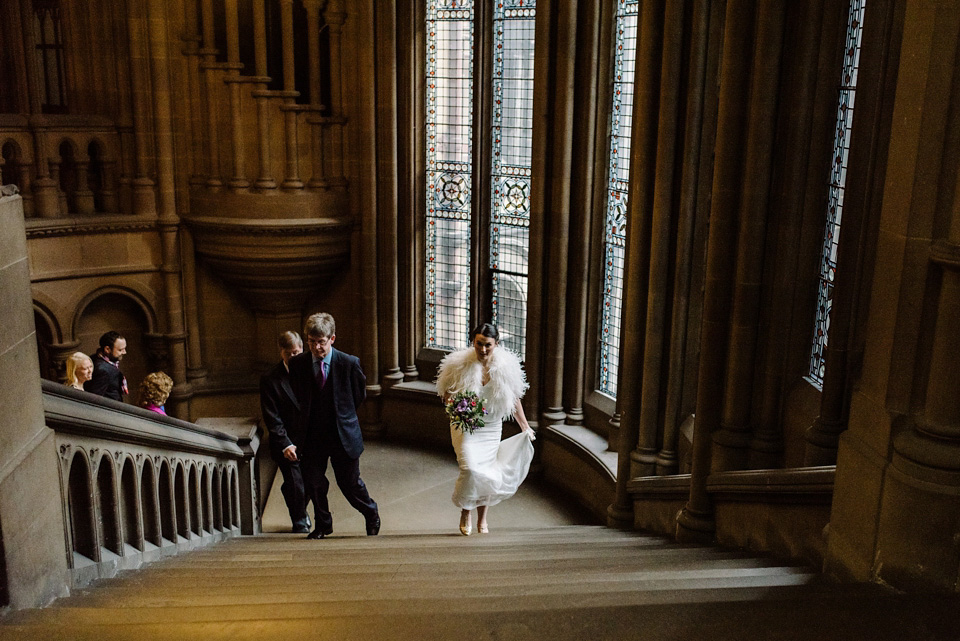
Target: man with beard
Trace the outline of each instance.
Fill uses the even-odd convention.
[[[119,363],[126,352],[127,342],[117,331],[109,331],[101,336],[99,342],[99,348],[96,353],[90,356],[94,366],[93,377],[84,384],[84,390],[91,393],[122,402],[124,395],[128,393],[127,382],[119,367]]]

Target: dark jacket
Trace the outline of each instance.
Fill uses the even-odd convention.
[[[119,367],[106,362],[97,353],[90,356],[94,366],[92,378],[84,384],[84,390],[91,393],[122,402],[125,379]]]
[[[363,401],[366,395],[365,380],[358,358],[333,348],[326,385],[332,386],[336,427],[342,444],[347,454],[352,458],[358,458],[363,450],[363,441],[356,409]],[[311,432],[318,433],[323,426],[310,425],[311,405],[317,393],[312,354],[308,351],[289,359],[291,384],[300,406],[298,429],[294,432],[288,431],[288,435],[298,448],[303,445],[307,434]]]
[[[294,443],[288,432],[297,429],[298,416],[300,407],[291,385],[289,374],[282,360],[260,379],[260,397],[262,417],[269,434],[269,443],[271,454],[274,459],[278,460],[283,457],[282,451]]]

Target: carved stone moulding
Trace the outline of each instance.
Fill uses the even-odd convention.
[[[222,279],[237,290],[256,311],[277,312],[299,310],[336,273],[349,262],[353,219],[348,217],[326,217],[274,219],[250,219],[204,216],[192,216],[184,219],[194,235],[196,252],[200,259]]]

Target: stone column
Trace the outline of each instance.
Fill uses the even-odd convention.
[[[312,174],[308,186],[315,189],[327,188],[329,184],[325,177],[324,166],[324,121],[319,119],[324,109],[321,99],[321,90],[322,84],[320,60],[320,45],[319,40],[320,34],[319,17],[323,2],[319,0],[304,0],[304,4],[307,14],[307,23],[309,58],[310,98],[311,108],[314,112],[309,121],[311,132],[311,144]]]
[[[379,319],[378,280],[378,239],[377,235],[378,181],[376,56],[376,46],[358,46],[358,53],[358,132],[360,213],[360,292],[362,365],[368,374],[367,392],[374,402],[367,401],[369,421],[364,426],[374,437],[382,431],[379,397],[382,390],[379,380],[380,370],[380,354],[378,324]],[[364,0],[357,3],[359,25],[357,35],[359,42],[374,43],[377,35],[375,31],[376,10],[374,0]]]
[[[956,592],[960,578],[957,527],[960,522],[960,405],[957,392],[960,368],[957,356],[960,303],[960,207],[957,157],[960,152],[960,115],[956,108],[960,95],[960,8],[953,3],[892,2],[889,14],[878,13],[864,23],[863,46],[878,40],[895,52],[879,58],[861,57],[861,64],[887,64],[878,86],[864,92],[858,85],[857,105],[874,101],[890,109],[890,135],[885,167],[877,167],[884,179],[874,182],[880,213],[862,372],[853,390],[848,429],[841,435],[825,568],[828,573],[861,581],[875,580],[901,590]],[[853,144],[861,133],[855,118]]]
[[[342,6],[342,0],[330,0],[324,15],[329,32],[330,74],[331,96],[330,112],[333,117],[341,121],[332,127],[331,155],[334,167],[330,174],[331,183],[336,187],[342,188],[346,186],[346,180],[344,175],[343,140],[343,110],[341,77],[342,71],[342,35],[343,25],[346,19],[346,13]]]
[[[6,377],[0,389],[0,437],[6,445],[0,451],[0,507],[3,517],[0,527],[4,574],[3,583],[10,606],[14,609],[42,607],[54,599],[68,594],[69,578],[65,542],[63,506],[54,432],[46,427],[41,393],[25,230],[20,196],[0,197],[0,289],[4,294],[4,322],[0,324],[0,368],[18,375]]]
[[[543,345],[541,330],[544,313],[544,299],[543,292],[546,276],[544,257],[548,225],[546,219],[549,185],[548,177],[550,160],[548,141],[550,137],[551,106],[548,102],[552,99],[550,74],[554,36],[552,25],[552,0],[541,1],[535,19],[534,89],[533,112],[533,130],[531,146],[531,161],[532,175],[543,176],[544,180],[531,182],[528,260],[528,284],[529,290],[526,325],[525,367],[530,387],[524,399],[524,409],[529,421],[534,427],[538,426],[541,404],[541,381]]]
[[[398,164],[398,262],[399,342],[400,363],[405,381],[416,380],[419,375],[416,364],[418,345],[416,322],[418,306],[416,292],[420,289],[417,277],[418,254],[416,239],[416,220],[421,214],[417,207],[419,190],[417,166],[421,163],[417,138],[423,111],[418,108],[417,96],[423,93],[416,90],[423,82],[417,66],[416,52],[422,44],[417,25],[416,0],[398,0],[398,34],[397,65],[398,69],[397,106],[398,135],[397,142]]]
[[[378,267],[378,324],[380,331],[378,339],[381,376],[384,385],[389,387],[404,380],[399,365],[398,314],[398,235],[397,88],[396,3],[380,1],[375,6],[377,55],[376,118],[376,189]]]
[[[74,197],[76,205],[76,213],[81,214],[95,214],[94,194],[89,188],[89,162],[84,160],[78,160],[76,164],[77,188]],[[86,153],[82,151],[79,153]]]
[[[103,160],[101,164],[101,184],[100,197],[102,202],[103,210],[110,213],[119,213],[119,205],[117,191],[118,164],[116,160]]]
[[[186,64],[188,77],[189,95],[190,150],[191,172],[189,183],[192,187],[204,184],[203,169],[203,116],[200,73],[200,46],[203,40],[200,34],[195,0],[184,2],[184,32],[181,38],[184,43],[184,48],[183,52],[186,57]]]
[[[270,143],[271,137],[271,128],[268,97],[269,93],[265,90],[267,78],[265,0],[253,0],[253,24],[255,51],[255,64],[257,77],[261,79],[264,89],[252,92],[257,104],[259,167],[259,176],[254,184],[259,189],[275,189],[278,185],[272,176]]]
[[[639,436],[641,374],[640,367],[645,331],[645,315],[650,244],[650,230],[649,217],[644,215],[651,210],[654,190],[654,168],[656,153],[657,108],[660,67],[661,39],[663,22],[659,4],[655,2],[644,2],[639,20],[631,136],[630,169],[631,174],[628,199],[623,305],[621,314],[620,369],[618,373],[617,396],[620,424],[618,450],[618,468],[615,503],[608,509],[608,524],[615,527],[633,527],[633,505],[627,490],[627,483],[634,475],[634,453]]]
[[[679,428],[685,417],[682,415],[683,385],[687,344],[687,330],[693,249],[701,159],[701,141],[704,117],[705,87],[710,10],[706,0],[695,0],[692,8],[688,90],[686,107],[682,153],[678,219],[676,235],[676,251],[667,376],[664,406],[664,425],[662,446],[656,457],[656,475],[676,474],[679,465],[677,453]]]
[[[225,25],[227,36],[227,59],[230,66],[229,78],[233,81],[229,83],[231,120],[231,130],[233,157],[233,176],[229,183],[231,190],[239,192],[244,192],[248,189],[250,184],[245,175],[245,151],[244,142],[245,134],[242,113],[241,90],[242,86],[239,72],[242,67],[239,56],[239,29],[238,0],[225,0]]]
[[[724,28],[714,172],[707,252],[703,310],[700,342],[701,346],[692,458],[690,498],[677,520],[677,538],[682,541],[708,541],[713,539],[715,528],[712,503],[706,489],[706,480],[710,472],[713,434],[720,428],[725,369],[728,346],[730,302],[735,266],[736,220],[741,184],[745,97],[749,85],[748,68],[744,63],[750,56],[749,44],[753,28],[752,3],[747,0],[730,0],[727,5]]]
[[[544,333],[541,377],[543,406],[541,416],[544,425],[562,424],[566,417],[563,407],[563,379],[565,368],[565,349],[566,321],[564,309],[566,302],[571,196],[575,94],[575,82],[577,39],[577,0],[558,0],[554,5],[556,20],[556,47],[554,57],[554,102],[552,106],[553,115],[549,146],[551,159],[549,179],[550,189],[548,216],[548,234],[546,250],[545,316],[553,320],[540,330]]]
[[[203,66],[206,91],[207,123],[208,138],[207,142],[208,166],[206,185],[210,191],[218,192],[222,185],[220,174],[219,139],[219,114],[221,107],[219,97],[219,86],[215,58],[217,53],[215,37],[213,0],[202,0],[201,9],[203,48],[200,52],[204,61]]]
[[[583,10],[582,17],[578,30],[576,68],[587,70],[579,79],[576,97],[576,114],[592,114],[582,120],[583,126],[575,127],[573,135],[574,160],[571,217],[571,233],[566,317],[567,324],[564,342],[568,349],[564,377],[565,422],[569,424],[582,424],[585,381],[587,331],[589,310],[588,279],[586,275],[591,272],[589,261],[593,222],[593,197],[597,190],[594,183],[597,136],[596,118],[591,115],[596,113],[598,100],[597,71],[600,57],[599,46],[600,3],[588,3]]]
[[[141,3],[133,3],[129,5],[128,28],[130,52],[130,77],[132,90],[134,137],[135,144],[134,155],[136,165],[133,183],[133,211],[135,215],[153,216],[157,215],[157,207],[154,181],[150,176],[153,170],[148,161],[153,155],[153,149],[150,139],[150,104],[152,99],[148,74],[149,65],[147,45],[145,17],[142,13],[143,7]]]
[[[171,101],[172,95],[168,64],[169,56],[167,5],[164,0],[148,0],[149,38],[151,61],[151,77],[154,94],[153,111],[155,130],[159,212],[159,227],[161,239],[162,265],[166,313],[167,339],[170,363],[170,375],[174,382],[174,389],[170,396],[171,414],[179,418],[189,418],[188,401],[192,394],[190,386],[186,379],[186,334],[185,330],[178,239],[179,218],[177,214],[175,195],[174,151]]]
[[[767,212],[774,130],[776,114],[785,7],[781,0],[759,4],[753,60],[742,190],[739,214],[735,272],[728,357],[725,375],[726,384],[720,430],[714,434],[713,455],[713,471],[744,469],[747,464],[752,433],[751,416],[761,301],[761,292],[767,224]]]
[[[201,381],[207,377],[207,371],[203,365],[199,316],[198,294],[195,247],[192,233],[188,227],[180,226],[180,252],[186,322],[187,344],[187,380],[191,382]]]
[[[296,90],[295,83],[295,66],[293,20],[293,0],[279,0],[281,10],[283,77],[285,104],[286,109],[282,109],[284,116],[286,162],[285,176],[281,188],[291,190],[302,189],[304,185],[299,176],[299,160],[297,122],[298,112],[295,107]]]
[[[655,473],[661,409],[661,394],[667,336],[666,315],[668,302],[673,211],[674,205],[676,150],[679,145],[677,126],[679,115],[679,96],[681,73],[684,18],[684,1],[672,0],[666,4],[665,13],[657,16],[663,26],[663,37],[656,158],[654,168],[630,168],[655,172],[652,217],[651,240],[644,343],[638,441],[633,457],[635,464],[631,466],[631,476],[647,476]]]

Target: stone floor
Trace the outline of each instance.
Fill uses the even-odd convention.
[[[361,474],[373,498],[378,502],[382,521],[382,534],[419,532],[458,532],[459,510],[451,500],[458,469],[452,448],[447,452],[422,451],[394,444],[368,442],[361,458]],[[564,508],[562,498],[535,481],[524,482],[515,497],[489,509],[488,520],[491,528],[530,528],[593,523],[589,515],[574,509]],[[332,469],[327,469],[331,485],[328,498],[334,519],[334,536],[351,536],[365,534],[364,518],[349,505],[334,484]],[[265,533],[289,532],[291,523],[280,492],[281,479],[278,475],[267,502],[263,517],[262,526]]]

